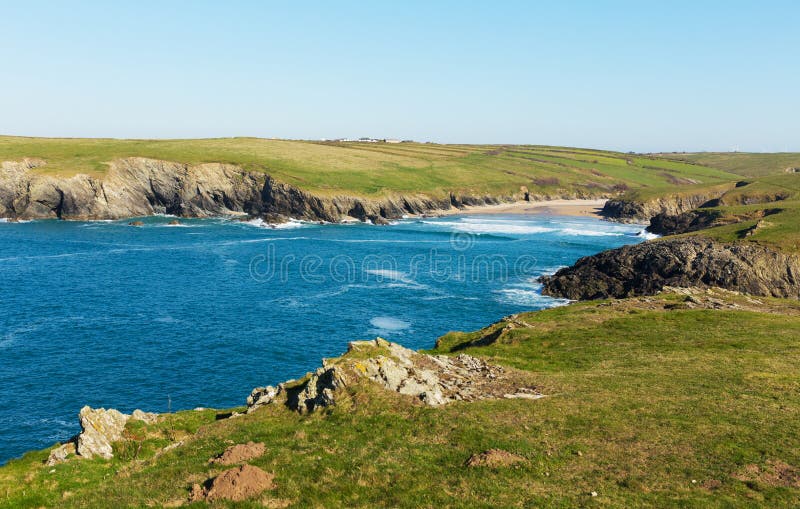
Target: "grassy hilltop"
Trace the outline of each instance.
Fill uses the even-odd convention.
[[[757,177],[782,173],[788,169],[797,168],[800,172],[800,153],[768,153],[716,152],[703,152],[699,153],[666,153],[652,154],[656,157],[695,164],[699,164],[720,169],[747,177]]]
[[[346,393],[329,412],[302,416],[280,405],[270,405],[246,416],[216,421],[229,412],[208,410],[180,412],[155,425],[129,424],[125,441],[118,443],[114,460],[75,460],[52,467],[42,465],[48,451],[32,452],[0,469],[0,507],[140,507],[185,504],[191,487],[227,468],[207,462],[231,444],[253,441],[266,443],[266,454],[249,462],[275,475],[276,488],[248,502],[220,504],[229,507],[544,507],[716,507],[749,506],[792,507],[800,503],[800,364],[800,306],[797,302],[747,298],[722,291],[581,304],[515,316],[516,328],[498,334],[505,322],[474,333],[453,333],[442,338],[437,353],[478,355],[498,364],[528,371],[546,397],[539,400],[488,400],[431,408],[366,381],[346,388]],[[469,467],[464,464],[471,454],[496,447],[524,457],[524,462],[508,467]],[[162,448],[179,440],[184,444],[166,452]]]
[[[727,183],[735,181],[736,175],[709,167],[652,157],[594,150],[524,145],[448,145],[421,143],[345,143],[242,138],[183,140],[136,140],[32,138],[0,136],[0,161],[19,160],[26,157],[44,159],[47,164],[32,171],[55,176],[68,176],[79,173],[101,177],[108,169],[108,163],[116,159],[136,156],[193,164],[208,162],[232,163],[248,169],[267,172],[277,180],[320,194],[347,194],[368,197],[396,193],[422,193],[435,196],[451,191],[494,194],[511,194],[525,186],[540,194],[580,193],[593,195],[614,193],[628,188],[645,188],[664,191],[678,187]]]

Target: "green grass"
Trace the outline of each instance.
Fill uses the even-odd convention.
[[[698,165],[612,152],[558,147],[503,145],[448,145],[413,143],[394,144],[336,143],[247,138],[176,140],[57,139],[0,136],[0,161],[42,158],[47,164],[32,171],[48,175],[66,177],[79,173],[102,177],[108,170],[110,162],[121,158],[137,156],[193,164],[209,162],[231,163],[251,170],[267,172],[276,179],[319,194],[345,194],[369,196],[402,193],[423,193],[435,196],[451,191],[496,195],[518,193],[521,186],[550,195],[570,193],[589,196],[608,195],[623,189],[644,188],[658,190],[673,189],[691,185],[714,185],[737,180],[734,174]]]
[[[261,441],[267,444],[267,454],[251,463],[276,474],[276,490],[259,499],[230,507],[289,506],[293,507],[788,507],[800,504],[800,489],[740,476],[751,465],[765,468],[773,460],[800,467],[800,305],[793,301],[764,300],[764,312],[685,309],[681,295],[630,301],[582,303],[518,317],[530,326],[512,330],[490,346],[458,348],[491,332],[451,333],[442,339],[439,352],[462,351],[531,372],[547,397],[538,401],[502,400],[452,404],[438,409],[425,407],[366,382],[348,387],[338,406],[327,412],[302,417],[281,406],[269,406],[249,416],[217,421],[214,412],[183,412],[158,425],[130,430],[129,441],[114,460],[76,460],[52,468],[41,465],[48,452],[35,452],[0,469],[0,507],[145,507],[185,501],[192,483],[203,481],[222,470],[206,461],[234,442]],[[516,468],[466,468],[463,463],[471,454],[490,448],[502,448],[523,456],[529,461]],[[155,448],[175,439],[187,440],[185,445],[154,458]],[[746,297],[729,297],[742,303]]]
[[[740,241],[753,242],[778,248],[787,252],[800,253],[800,173],[784,174],[786,173],[749,179],[739,187],[721,187],[719,203],[701,210],[710,212],[720,217],[732,217],[745,218],[742,222],[702,230],[688,235],[700,235],[727,242],[736,242]],[[626,199],[641,200],[644,193],[635,191],[627,194]],[[751,235],[745,237],[745,232],[760,221],[762,226]],[[654,195],[646,198],[653,199]],[[767,216],[761,217],[766,212]]]
[[[787,168],[800,168],[800,153],[752,153],[730,152],[721,153],[709,152],[699,153],[663,153],[655,155],[661,158],[671,159],[678,161],[704,165],[744,176],[753,177],[784,173]]]

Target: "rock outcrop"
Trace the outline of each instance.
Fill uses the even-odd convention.
[[[733,188],[736,184],[729,184],[694,194],[689,193],[685,194],[661,196],[647,200],[620,198],[609,199],[605,204],[600,214],[607,219],[620,222],[635,223],[647,223],[652,218],[660,214],[675,216],[706,205],[711,205],[728,191]]]
[[[289,407],[302,413],[307,413],[335,404],[340,390],[361,379],[377,383],[384,389],[411,397],[429,406],[437,406],[457,401],[471,401],[493,398],[506,398],[537,399],[542,396],[534,387],[520,379],[520,375],[503,367],[491,365],[477,358],[464,354],[453,357],[422,354],[379,338],[371,341],[356,341],[349,344],[348,353],[341,357],[323,361],[323,366],[302,381],[290,381],[275,387],[261,387],[254,389],[247,401],[249,413],[262,406],[281,400]]]
[[[94,409],[85,405],[78,414],[82,431],[66,443],[52,450],[45,464],[52,465],[65,461],[74,454],[80,457],[87,458],[99,457],[109,459],[113,458],[113,443],[122,439],[124,430],[128,420],[138,420],[153,425],[158,419],[158,414],[146,412],[137,409],[130,415],[122,413],[115,409]]]
[[[661,239],[611,250],[580,259],[572,266],[561,270],[553,275],[540,278],[544,294],[576,300],[626,297],[655,294],[666,286],[683,287],[718,287],[753,295],[800,298],[800,259],[750,242],[724,243],[697,236]]]
[[[661,235],[673,235],[697,231],[709,228],[758,219],[781,212],[779,208],[755,210],[736,214],[723,212],[717,209],[699,209],[686,212],[677,215],[659,214],[650,219],[650,224],[647,228],[647,231]]]
[[[470,205],[493,204],[523,198],[522,190],[518,196],[480,196],[452,194],[438,198],[423,195],[401,196],[370,199],[348,196],[320,196],[277,181],[264,172],[245,170],[233,165],[214,163],[191,165],[136,157],[112,161],[106,174],[101,179],[81,174],[66,178],[51,176],[33,171],[46,162],[32,159],[15,162],[3,162],[0,168],[0,217],[24,219],[54,218],[83,220],[90,219],[115,219],[162,214],[190,217],[241,215],[260,217],[336,222],[350,217],[378,224],[401,216]]]
[[[77,439],[77,454],[85,458],[90,458],[97,456],[107,459],[113,458],[112,443],[121,439],[128,417],[115,409],[93,409],[85,405],[80,411],[79,416],[82,430]]]

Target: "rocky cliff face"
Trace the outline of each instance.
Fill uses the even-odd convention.
[[[541,278],[544,294],[577,300],[626,297],[655,294],[666,286],[681,287],[718,287],[755,295],[800,298],[800,258],[777,252],[765,247],[746,242],[727,244],[700,237],[686,237],[652,241],[611,250],[580,259],[574,266],[560,270],[554,275]]]
[[[691,232],[731,224],[736,224],[746,221],[761,220],[765,217],[782,212],[781,208],[770,208],[761,210],[753,210],[734,214],[715,209],[701,209],[685,212],[677,215],[659,214],[651,218],[647,231],[661,235],[673,235]]]
[[[466,205],[492,204],[512,200],[517,197],[465,196],[452,195],[439,199],[420,195],[372,199],[347,196],[329,197],[319,196],[276,181],[264,173],[248,171],[232,165],[215,163],[191,165],[141,158],[129,158],[112,162],[106,175],[101,179],[83,175],[61,178],[39,174],[30,170],[45,164],[42,160],[28,159],[18,162],[3,162],[0,168],[0,217],[27,219],[55,218],[66,219],[115,219],[164,213],[187,217],[230,215],[270,216],[311,220],[336,221],[349,217],[378,223],[407,214],[421,213]]]
[[[730,186],[702,193],[659,197],[651,200],[631,200],[623,198],[611,199],[606,202],[601,213],[607,219],[621,222],[640,223],[646,223],[652,218],[660,214],[673,216],[687,212],[719,199],[734,184]]]

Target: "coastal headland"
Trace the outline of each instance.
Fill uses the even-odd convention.
[[[448,213],[599,214],[609,220],[643,222],[660,238],[586,257],[542,280],[544,292],[578,301],[563,307],[509,316],[476,332],[448,332],[428,351],[414,352],[386,341],[354,342],[343,356],[323,360],[319,369],[273,387],[257,386],[239,407],[129,416],[95,408],[81,411],[82,435],[11,461],[0,469],[0,505],[9,507],[160,506],[218,503],[240,506],[402,506],[450,504],[508,506],[522,500],[534,505],[671,507],[758,504],[790,508],[800,499],[800,399],[797,386],[800,345],[800,174],[767,158],[680,154],[636,155],[567,148],[522,146],[370,145],[244,140],[197,141],[193,144],[97,140],[96,153],[64,149],[72,142],[88,148],[91,142],[0,137],[0,205],[4,218],[80,219],[161,213],[190,216],[245,214],[270,220],[387,220],[409,214]],[[273,156],[255,161],[229,151],[239,143],[269,151]],[[308,154],[336,154],[342,158],[324,163]],[[353,169],[354,181],[338,179]]]

